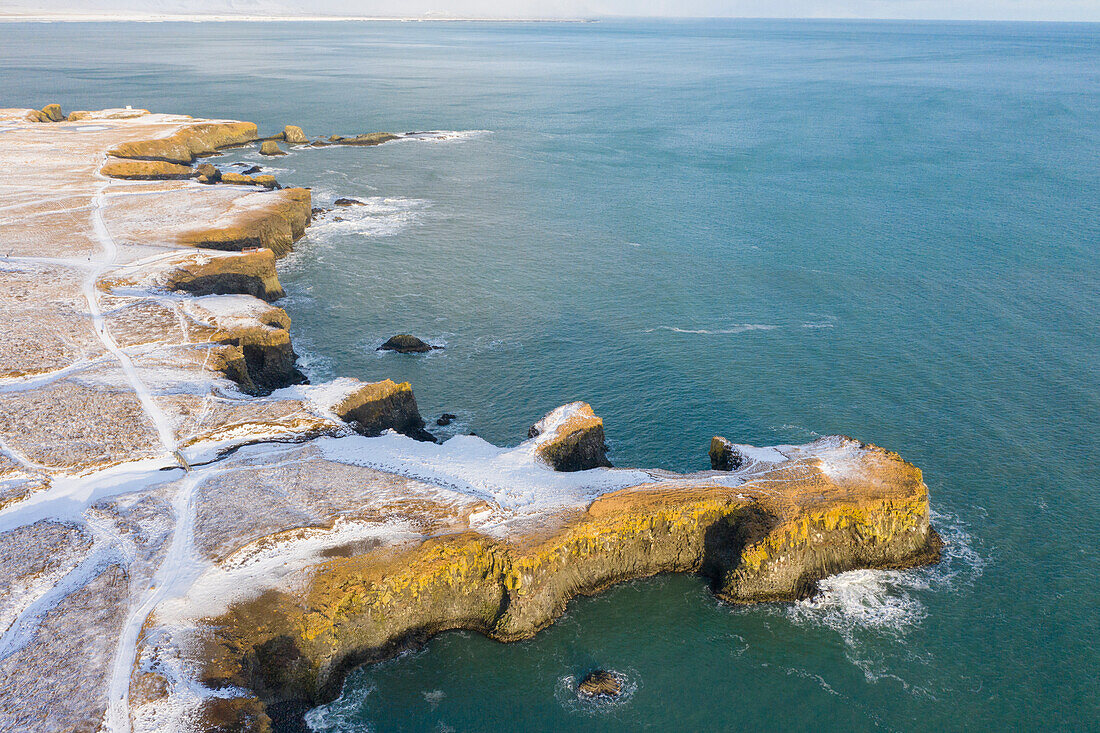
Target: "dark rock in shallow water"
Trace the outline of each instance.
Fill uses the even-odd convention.
[[[242,171],[242,175],[251,175],[259,173],[263,170],[260,166],[252,166]]]
[[[588,698],[603,697],[616,698],[622,693],[622,681],[612,673],[604,670],[597,670],[586,676],[579,685],[577,691],[579,696]]]
[[[744,456],[731,442],[723,437],[716,436],[712,438],[709,453],[712,470],[729,471],[739,470],[744,462]]]
[[[436,426],[446,426],[451,424],[457,417],[457,415],[449,413],[443,413],[436,421]]]
[[[339,198],[335,200],[334,205],[339,206],[359,206],[366,205],[361,201],[356,199],[350,198]]]
[[[399,139],[398,135],[388,132],[376,132],[372,133],[362,134],[349,137],[333,135],[328,138],[329,142],[333,144],[363,146],[371,146],[378,145],[392,140]]]
[[[434,349],[439,349],[443,347],[433,346],[412,335],[406,334],[400,334],[392,337],[383,344],[378,350],[388,350],[395,351],[399,353],[421,353],[428,352]]]

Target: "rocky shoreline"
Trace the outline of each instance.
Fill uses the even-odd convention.
[[[711,447],[712,470],[689,474],[610,467],[601,420],[585,402],[565,405],[542,418],[519,447],[500,448],[468,435],[435,444],[408,383],[339,381],[308,386],[297,366],[275,264],[305,233],[314,213],[311,192],[198,162],[229,147],[283,142],[291,149],[338,144],[370,147],[401,136],[384,133],[312,141],[295,126],[261,140],[256,125],[120,109],[68,114],[53,105],[40,110],[0,110],[0,325],[12,336],[0,348],[0,674],[0,728],[38,727],[80,730],[271,730],[271,712],[304,708],[335,697],[349,668],[386,658],[445,629],[471,629],[505,642],[529,637],[557,619],[573,596],[660,572],[695,572],[708,578],[717,597],[730,602],[787,601],[809,595],[823,576],[855,568],[903,568],[937,561],[941,541],[929,524],[929,498],[919,470],[892,452],[839,435],[805,445],[755,449],[717,437]]]

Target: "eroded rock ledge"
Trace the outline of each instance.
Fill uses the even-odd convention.
[[[295,592],[272,590],[205,621],[211,633],[200,657],[203,683],[215,688],[237,686],[252,690],[265,705],[297,701],[315,705],[336,696],[346,671],[358,664],[384,659],[443,630],[471,629],[503,642],[528,638],[560,616],[572,596],[595,593],[616,582],[666,572],[697,572],[708,578],[717,597],[730,602],[789,601],[809,595],[823,576],[856,568],[903,568],[937,561],[941,544],[928,519],[928,494],[919,470],[890,451],[836,436],[804,447],[787,447],[784,454],[733,481],[711,474],[672,476],[605,494],[586,506],[555,513],[548,526],[529,527],[521,520],[507,531],[458,530],[405,545],[335,549],[312,565],[312,582]]]
[[[9,684],[0,699],[0,729],[268,730],[270,709],[329,700],[350,667],[386,657],[445,629],[466,628],[503,641],[527,638],[559,617],[570,599],[620,581],[665,572],[694,572],[708,578],[718,598],[735,603],[789,600],[807,595],[824,575],[855,568],[900,568],[935,561],[941,543],[929,523],[929,496],[919,470],[887,450],[842,437],[762,450],[716,438],[711,455],[715,470],[684,475],[609,467],[603,422],[586,402],[561,406],[539,421],[521,445],[501,449],[469,435],[432,443],[408,383],[343,381],[301,386],[285,311],[272,304],[282,293],[275,264],[304,233],[312,215],[309,189],[266,190],[177,179],[203,154],[258,139],[255,125],[118,109],[69,114],[53,107],[1,111],[0,171],[18,172],[18,185],[0,186],[0,204],[19,213],[4,224],[4,267],[0,269],[0,324],[11,337],[0,345],[0,555],[0,676]],[[300,146],[306,135],[288,126],[280,138]],[[383,135],[356,138],[354,144],[377,145]]]

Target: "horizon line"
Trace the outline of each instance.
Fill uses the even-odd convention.
[[[65,11],[54,13],[6,12],[0,8],[0,22],[293,22],[485,22],[516,23],[595,23],[605,20],[776,20],[833,21],[923,22],[938,23],[1026,23],[1099,24],[1100,20],[1027,19],[1013,18],[958,18],[847,16],[766,16],[762,15],[718,16],[707,15],[689,16],[649,15],[597,15],[585,17],[510,17],[450,16],[429,14],[416,16],[388,16],[305,14],[300,15],[209,13],[132,13],[92,12],[86,13]]]

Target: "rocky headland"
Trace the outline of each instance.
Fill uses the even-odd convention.
[[[602,420],[583,401],[559,407],[534,424],[527,441],[505,449],[468,435],[438,443],[426,429],[410,385],[349,379],[310,386],[298,370],[276,265],[306,232],[313,213],[312,193],[202,162],[234,146],[281,140],[293,156],[321,143],[370,147],[397,138],[387,133],[311,142],[296,126],[261,141],[256,124],[120,109],[66,114],[54,106],[0,112],[0,416],[0,730],[270,730],[273,716],[333,698],[349,668],[382,659],[446,629],[472,629],[504,642],[528,637],[555,621],[573,596],[660,572],[694,572],[708,579],[717,597],[732,603],[787,601],[811,594],[821,577],[854,568],[903,568],[936,561],[941,542],[929,523],[929,497],[920,470],[888,450],[838,435],[801,446],[751,447],[716,438],[710,448],[711,470],[688,474],[610,467]]]

